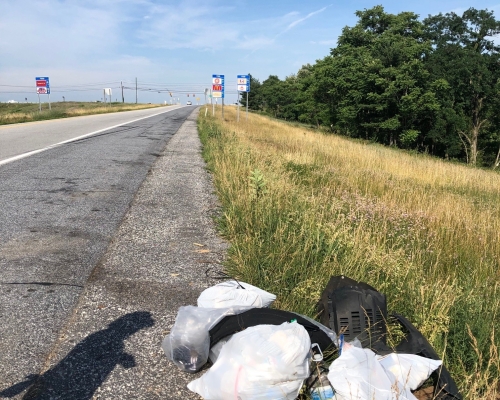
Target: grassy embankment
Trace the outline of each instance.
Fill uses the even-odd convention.
[[[62,118],[87,115],[136,110],[161,106],[157,104],[141,104],[113,103],[105,105],[102,103],[80,102],[71,102],[56,102],[51,104],[51,110],[49,110],[47,103],[42,104],[42,112],[39,112],[39,107],[38,103],[16,103],[14,104],[0,103],[0,125],[36,121]]]
[[[213,175],[223,210],[219,223],[221,231],[231,244],[226,266],[228,273],[278,295],[275,307],[315,316],[315,303],[331,275],[343,274],[368,283],[387,295],[389,311],[400,312],[416,325],[441,355],[467,399],[496,399],[499,392],[500,360],[498,353],[499,339],[494,327],[500,327],[500,174],[448,163],[383,147],[320,133],[252,114],[237,125],[234,108],[226,107],[224,123],[218,114],[215,119],[200,112],[199,126],[204,148],[204,156]]]

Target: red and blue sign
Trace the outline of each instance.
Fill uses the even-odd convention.
[[[50,86],[49,77],[36,77],[36,90],[37,94],[50,94]]]
[[[220,75],[214,74],[212,76],[212,96],[215,98],[224,98],[224,75]]]
[[[240,92],[250,92],[250,76],[248,75],[237,75],[237,90]]]

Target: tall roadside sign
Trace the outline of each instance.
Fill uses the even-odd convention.
[[[40,94],[47,94],[48,96],[49,106],[49,110],[51,109],[50,96],[50,84],[49,77],[37,77],[35,78],[36,86],[36,92],[38,96],[39,102],[39,110],[41,113],[41,109]]]
[[[107,102],[107,98],[109,95],[109,104],[111,107],[112,97],[112,89],[110,88],[105,88],[103,89],[104,97],[104,101],[105,105]]]
[[[250,91],[250,75],[237,75],[237,81],[238,103],[238,114],[237,119],[239,122],[239,111],[240,105],[239,98],[240,92],[246,92],[246,118],[248,121],[248,94]]]
[[[224,75],[219,75],[213,74],[212,77],[212,98],[221,98],[222,106],[222,118],[224,118]],[[214,105],[212,101],[213,109],[213,116],[214,114]]]

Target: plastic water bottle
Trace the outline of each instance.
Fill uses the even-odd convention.
[[[314,343],[311,347],[312,350],[316,345],[318,353],[316,354],[313,353],[312,362],[313,360],[313,372],[307,381],[307,384],[310,388],[310,392],[312,400],[333,400],[335,397],[335,392],[327,376],[328,370],[324,365],[323,359],[323,355],[320,348],[318,344]]]
[[[327,374],[321,374],[316,384],[311,389],[311,398],[314,400],[332,400],[336,397],[333,389],[326,375]]]

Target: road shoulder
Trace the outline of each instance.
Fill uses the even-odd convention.
[[[199,293],[210,284],[205,278],[204,272],[207,268],[220,265],[227,246],[217,235],[212,217],[217,209],[217,201],[210,178],[201,155],[201,147],[196,126],[197,111],[195,110],[168,143],[141,186],[129,210],[102,260],[93,271],[70,321],[61,336],[31,394],[37,398],[55,398],[64,391],[64,398],[87,399],[195,399],[200,398],[188,391],[185,385],[196,376],[183,373],[167,360],[160,347],[162,340],[174,323],[178,307],[195,303]]]

